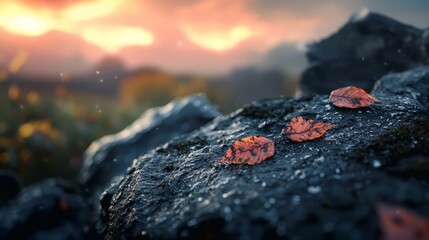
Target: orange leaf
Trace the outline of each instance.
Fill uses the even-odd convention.
[[[390,206],[380,203],[377,207],[378,216],[383,236],[382,240],[429,240],[429,220],[422,217],[401,207],[394,206]]]
[[[261,162],[269,158],[274,155],[275,149],[273,141],[267,138],[260,136],[250,136],[234,142],[233,146],[228,149],[226,153],[218,163],[243,164],[253,165]]]
[[[380,102],[379,100],[373,97],[362,89],[357,87],[350,86],[348,87],[340,88],[335,90],[331,92],[330,96],[330,100],[335,106],[343,108],[357,108],[369,106],[375,103]]]
[[[299,142],[310,140],[318,138],[322,136],[329,130],[336,127],[329,123],[317,122],[313,120],[308,120],[302,119],[304,118],[300,116],[292,119],[284,129],[282,129],[281,134],[286,137],[294,141]]]

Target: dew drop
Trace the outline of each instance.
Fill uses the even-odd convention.
[[[298,195],[294,195],[292,198],[292,204],[297,205],[300,203],[301,199],[302,198]]]
[[[381,167],[381,162],[377,160],[375,160],[372,162],[372,166],[375,168],[377,168]]]
[[[227,208],[226,206],[223,210],[225,214],[227,214],[231,213],[231,208],[227,206]]]
[[[312,194],[316,194],[320,192],[321,191],[321,187],[319,186],[309,186],[307,189],[308,192]]]

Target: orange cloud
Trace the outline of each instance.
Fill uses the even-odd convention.
[[[87,41],[109,52],[116,52],[123,48],[131,45],[142,46],[147,46],[153,43],[154,37],[150,31],[142,27],[125,26],[121,24],[112,23],[108,24],[103,22],[104,18],[114,14],[121,10],[121,5],[122,1],[116,0],[101,0],[74,2],[60,9],[48,8],[39,8],[20,2],[6,0],[0,3],[0,26],[9,32],[27,36],[39,36],[53,30],[56,30],[78,35]],[[46,0],[41,2],[46,4]]]
[[[263,51],[272,46],[284,41],[291,42],[298,42],[309,41],[320,35],[321,31],[327,32],[326,26],[333,26],[325,22],[338,21],[339,14],[343,11],[334,5],[323,6],[318,8],[318,14],[304,15],[291,9],[276,9],[265,17],[264,12],[258,13],[258,8],[252,7],[251,0],[185,0],[178,2],[169,0],[157,1],[115,0],[2,0],[0,4],[0,26],[10,32],[26,36],[40,36],[52,30],[56,30],[76,35],[97,46],[109,52],[116,52],[125,47],[132,46],[149,46],[153,44],[155,39],[163,44],[175,44],[186,39],[200,48],[219,52],[233,49],[244,42],[254,41],[253,50]]]
[[[43,34],[52,29],[54,24],[53,23],[51,14],[49,14],[43,11],[39,13],[34,12],[32,8],[16,2],[5,1],[0,3],[0,26],[10,32],[28,36],[38,36]]]
[[[116,52],[127,46],[139,46],[137,45],[146,46],[151,45],[154,41],[153,35],[148,31],[142,28],[118,25],[116,26],[98,26],[90,28],[83,30],[82,36],[86,41],[99,46],[105,50],[109,52]]]
[[[232,1],[222,0],[216,1],[202,0],[181,10],[179,17],[181,23],[180,28],[188,39],[195,44],[203,48],[215,51],[225,51],[233,48],[241,42],[259,34],[258,26],[259,24],[254,14],[246,8],[245,1],[241,0]]]
[[[124,1],[116,0],[99,0],[95,1],[87,1],[77,2],[63,9],[61,12],[62,17],[72,22],[81,22],[95,20],[113,14],[120,9],[120,4]]]
[[[219,51],[223,51],[228,50],[234,47],[243,40],[247,39],[253,35],[252,31],[249,27],[245,26],[236,26],[232,28],[223,30],[219,29],[208,30],[200,31],[189,26],[184,25],[183,29],[188,39],[192,42],[199,46],[210,50]]]

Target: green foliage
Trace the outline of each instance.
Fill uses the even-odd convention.
[[[122,109],[112,100],[94,96],[79,96],[71,96],[67,100],[50,97],[41,97],[37,102],[30,102],[18,100],[11,100],[4,96],[0,97],[0,169],[6,169],[14,171],[27,183],[38,181],[45,178],[54,177],[62,177],[72,179],[76,177],[83,160],[82,154],[92,141],[105,135],[118,132],[139,116],[144,109],[133,108],[133,110]]]

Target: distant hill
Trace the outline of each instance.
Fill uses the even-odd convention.
[[[295,76],[299,76],[302,72],[307,66],[307,61],[305,55],[305,51],[298,49],[297,45],[295,44],[281,43],[270,50],[265,54],[257,64],[257,66],[267,69],[275,69],[280,70],[287,74]]]
[[[82,74],[88,71],[94,63],[105,55],[104,51],[96,46],[86,42],[77,36],[57,31],[51,31],[44,35],[37,37],[29,37],[11,34],[0,28],[0,69],[6,69],[9,63],[19,51],[26,51],[28,54],[28,59],[20,70],[21,73],[35,75],[58,75],[62,72],[77,74]]]

